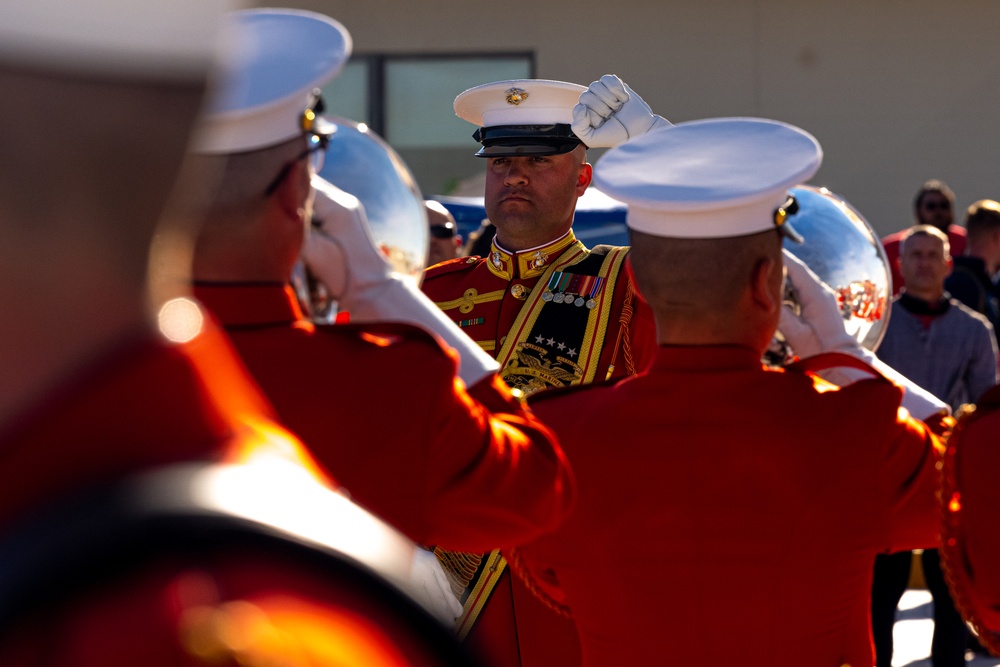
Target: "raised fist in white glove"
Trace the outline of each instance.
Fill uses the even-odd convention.
[[[463,611],[463,607],[455,597],[444,571],[438,559],[433,552],[418,547],[415,551],[411,575],[415,593],[421,605],[443,624],[449,627],[453,626],[455,620]]]
[[[861,359],[905,390],[901,405],[918,419],[925,419],[937,413],[950,413],[950,408],[943,402],[880,360],[846,331],[836,294],[826,285],[802,262],[786,250],[783,251],[787,277],[798,296],[802,314],[796,315],[787,304],[782,307],[779,329],[796,355],[805,358],[824,352],[841,352]],[[873,377],[869,372],[847,367],[826,370],[821,373],[823,378],[839,386],[846,386],[856,381]]]
[[[657,128],[670,126],[670,122],[658,115],[653,114],[647,103],[616,75],[608,74],[591,84],[586,92],[581,94],[579,102],[573,109],[572,131],[589,147],[614,147],[628,140]]]

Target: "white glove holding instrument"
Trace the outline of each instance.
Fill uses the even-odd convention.
[[[350,312],[352,322],[399,321],[418,325],[436,334],[460,354],[459,375],[468,387],[497,371],[498,364],[488,355],[423,294],[415,283],[394,272],[372,238],[362,204],[354,197],[345,193],[318,176],[314,176],[312,182],[316,192],[313,215],[321,222],[320,227],[311,229],[303,250],[303,257],[308,268],[323,284],[343,309]]]
[[[422,548],[416,548],[414,556],[412,574],[412,582],[415,586],[416,593],[422,606],[447,627],[452,627],[456,618],[463,612],[463,607],[454,595],[449,582],[441,564],[433,552]]]
[[[846,331],[836,294],[827,286],[802,262],[784,249],[784,260],[788,279],[798,294],[802,315],[796,315],[788,305],[783,306],[778,327],[795,354],[803,359],[824,352],[841,352],[863,360],[905,390],[902,404],[915,418],[923,420],[939,412],[950,414],[950,407],[881,361]],[[821,375],[832,383],[843,386],[871,376],[863,371],[851,368],[825,370]]]
[[[590,148],[603,147],[614,147],[632,138],[661,127],[668,127],[672,124],[661,116],[653,114],[648,104],[616,75],[606,74],[598,81],[593,82],[579,98],[579,103],[574,107],[572,127],[574,134]]]

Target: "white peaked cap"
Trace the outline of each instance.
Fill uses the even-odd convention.
[[[711,238],[743,236],[771,229],[777,225],[776,212],[789,198],[789,188],[806,181],[816,173],[822,161],[822,148],[811,135],[796,127],[776,121],[750,118],[720,118],[681,123],[637,137],[607,152],[595,167],[595,185],[606,194],[628,204],[627,223],[630,228],[656,236],[682,238]]]
[[[233,12],[229,15],[223,33],[226,52],[221,60],[217,77],[206,106],[206,112],[196,133],[192,148],[193,152],[211,154],[232,154],[274,146],[303,134],[302,117],[313,101],[313,91],[335,77],[347,62],[352,48],[351,36],[340,23],[324,15],[307,11],[278,9],[259,9]]]
[[[454,102],[455,113],[462,119],[481,127],[512,125],[572,124],[572,111],[580,96],[587,88],[577,84],[558,81],[531,79],[520,79],[488,83],[467,90],[457,96]]]
[[[240,5],[232,0],[0,0],[0,62],[65,72],[147,79],[179,80],[203,78],[215,55],[217,34],[226,11]]]
[[[531,79],[516,79],[484,84],[467,90],[456,97],[453,105],[457,116],[480,127],[473,136],[484,146],[477,155],[481,157],[531,155],[551,155],[569,152],[582,143],[572,132],[573,109],[586,88],[577,84],[558,81]]]

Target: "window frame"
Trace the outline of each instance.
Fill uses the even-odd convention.
[[[374,132],[383,137],[388,136],[386,127],[387,105],[387,95],[386,84],[388,63],[401,61],[460,60],[525,59],[528,64],[529,78],[535,78],[537,70],[535,51],[464,51],[460,52],[364,53],[356,53],[351,56],[350,63],[361,61],[367,63],[367,93],[365,101],[369,117],[368,125]]]

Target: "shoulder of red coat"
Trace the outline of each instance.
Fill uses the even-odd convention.
[[[378,322],[374,323],[342,324],[317,325],[317,331],[343,338],[353,339],[364,345],[380,348],[397,347],[405,345],[416,345],[434,349],[446,355],[440,341],[435,335],[420,327],[402,322]]]
[[[424,281],[429,280],[442,275],[474,269],[482,260],[481,256],[475,256],[462,257],[444,261],[427,268],[424,272]]]

